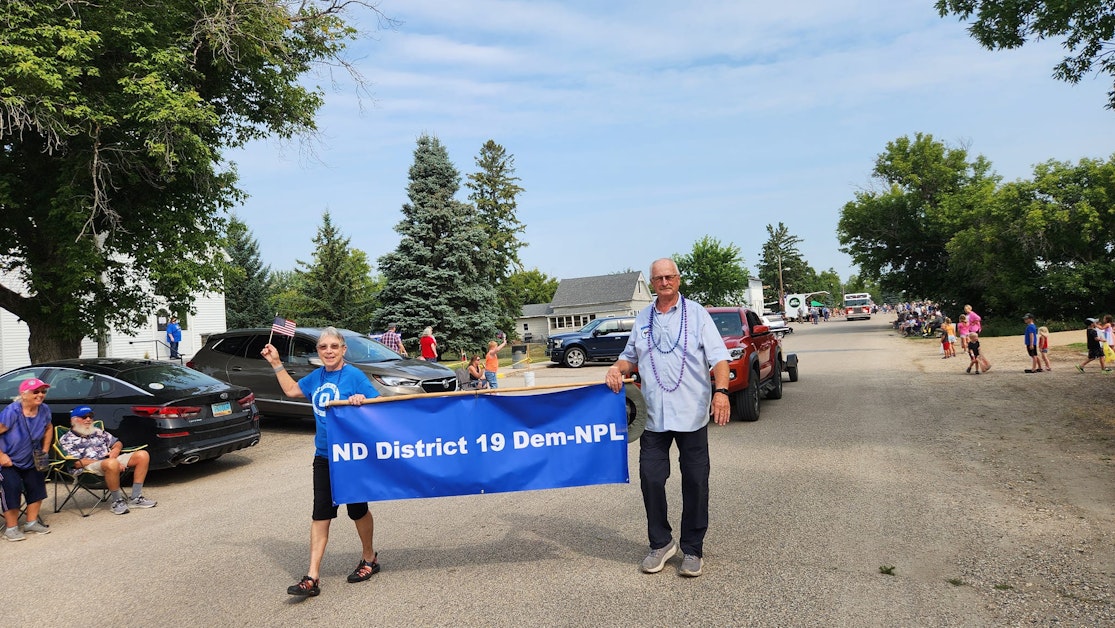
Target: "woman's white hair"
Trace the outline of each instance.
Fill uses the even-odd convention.
[[[346,345],[345,339],[338,329],[332,326],[327,326],[321,332],[318,340],[319,344],[323,339],[330,338],[336,338],[342,346]]]

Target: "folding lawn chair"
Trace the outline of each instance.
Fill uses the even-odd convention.
[[[87,517],[102,503],[107,502],[110,493],[104,477],[91,472],[81,472],[73,467],[79,458],[66,455],[59,445],[61,437],[71,429],[63,426],[55,426],[54,440],[52,446],[54,460],[50,471],[54,485],[54,513],[60,512],[71,499],[77,506],[83,517]],[[86,512],[77,498],[82,491],[97,500]],[[146,448],[147,444],[138,447],[124,448],[120,453],[128,453]],[[132,472],[131,467],[121,471],[121,484],[125,483],[126,476]],[[59,488],[66,492],[65,498],[59,505]],[[103,421],[94,421],[94,427],[104,430]]]

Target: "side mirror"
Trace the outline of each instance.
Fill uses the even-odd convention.
[[[312,357],[308,359],[308,363],[315,367],[319,367],[324,365],[321,359],[317,357]]]
[[[770,332],[769,326],[765,325],[756,325],[751,328],[752,335],[761,335],[766,334]]]

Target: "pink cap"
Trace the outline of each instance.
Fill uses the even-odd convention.
[[[49,388],[50,386],[41,380],[36,378],[31,378],[22,382],[19,387],[19,392],[22,393],[41,388]]]

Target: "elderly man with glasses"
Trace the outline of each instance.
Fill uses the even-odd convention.
[[[111,510],[116,515],[126,514],[133,508],[152,508],[158,503],[143,496],[143,483],[149,468],[150,457],[147,451],[141,450],[122,454],[123,444],[119,439],[94,425],[94,410],[88,406],[78,406],[71,411],[71,430],[59,438],[59,447],[68,456],[79,459],[73,464],[76,473],[92,473],[103,477],[110,492]],[[133,469],[133,477],[131,497],[126,499],[120,486],[121,476],[127,468]]]
[[[37,468],[36,457],[47,458],[54,431],[50,429],[51,412],[44,400],[50,386],[38,378],[30,378],[20,383],[19,397],[0,411],[0,505],[5,521],[4,538],[9,541],[23,541],[26,533],[46,534],[51,530],[38,519],[42,502],[46,497],[45,472]],[[21,493],[27,500],[26,522],[21,529],[18,523]]]
[[[683,556],[677,574],[687,577],[701,576],[703,568],[703,541],[709,524],[709,495],[710,461],[707,429],[710,417],[719,425],[727,423],[729,416],[728,384],[730,355],[714,322],[704,307],[685,298],[679,293],[680,273],[675,262],[667,257],[655,261],[649,269],[656,300],[639,313],[625,349],[606,375],[605,382],[613,392],[621,392],[624,379],[638,366],[649,418],[640,441],[640,481],[648,523],[649,552],[640,567],[644,573],[659,573],[669,558],[680,552]],[[681,476],[682,507],[679,538],[675,540],[668,518],[666,481],[670,474],[670,448],[675,441],[678,447]],[[710,385],[710,369],[714,383]]]

